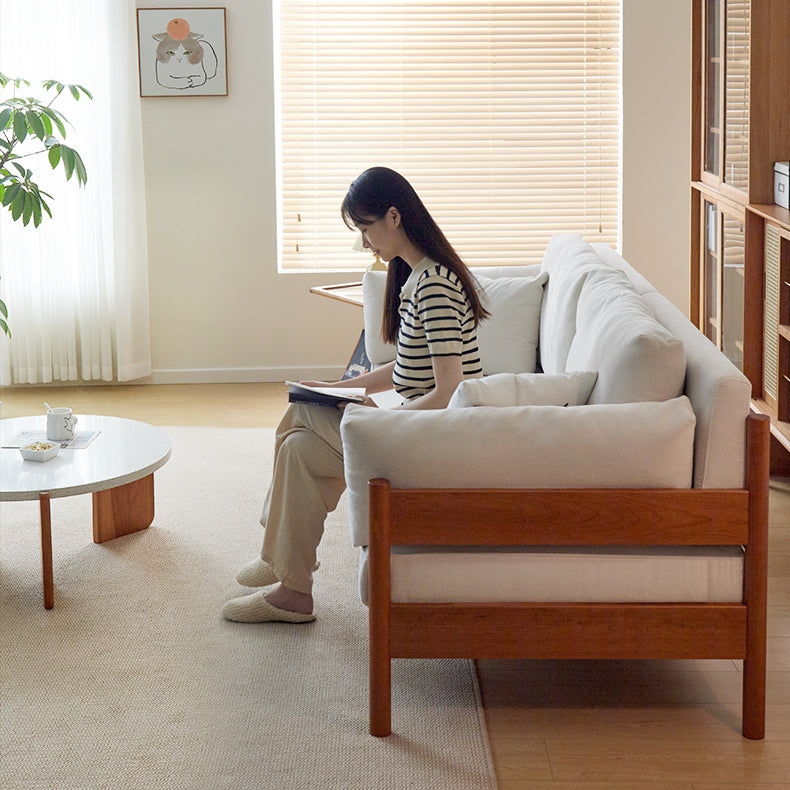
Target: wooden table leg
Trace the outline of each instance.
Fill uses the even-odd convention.
[[[54,591],[52,557],[51,526],[50,495],[48,491],[39,493],[40,511],[42,562],[43,588],[44,608],[49,609],[53,608],[54,600]]]
[[[154,486],[153,473],[146,477],[128,484],[93,493],[93,539],[97,544],[147,528],[152,523],[154,516]]]

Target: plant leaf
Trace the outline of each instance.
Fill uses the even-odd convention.
[[[43,140],[46,135],[46,131],[40,115],[36,112],[31,110],[27,112],[26,116],[27,122],[31,130],[36,137]]]
[[[35,198],[34,194],[28,193],[25,194],[23,213],[22,217],[23,221],[23,226],[27,226],[32,218]]]
[[[0,112],[0,130],[5,129],[9,124],[13,111],[10,107],[7,107]]]
[[[69,85],[68,87],[71,93],[75,100],[79,100],[80,95],[77,86],[73,85]]]
[[[61,157],[61,148],[60,144],[56,144],[49,148],[48,154],[48,158],[52,169],[55,169],[60,161]]]
[[[56,88],[58,96],[62,92],[65,86],[58,81],[53,79],[54,80],[47,80],[41,84],[48,90],[51,90],[53,87]]]
[[[6,189],[2,199],[2,206],[8,206],[12,204],[21,189],[21,183],[14,183]]]
[[[42,220],[42,201],[40,196],[36,195],[33,207],[33,219],[34,227],[38,227]]]
[[[14,221],[17,221],[22,214],[25,202],[25,192],[20,189],[11,204],[11,211]]]
[[[83,185],[87,182],[87,172],[80,154],[75,150],[71,148],[75,161],[75,168],[78,180],[79,183]]]
[[[19,141],[23,142],[27,135],[27,123],[25,115],[22,111],[14,111],[13,116],[13,125],[14,133]]]
[[[61,153],[67,182],[72,177],[75,167],[74,151],[66,145],[60,145]]]
[[[54,122],[58,129],[62,137],[66,137],[66,132],[65,125],[62,119],[62,115],[56,110],[50,107],[42,108],[42,112]]]

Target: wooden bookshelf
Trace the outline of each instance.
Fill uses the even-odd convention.
[[[777,446],[790,453],[790,211],[773,204],[773,162],[790,159],[790,126],[786,109],[790,104],[790,6],[789,0],[693,0],[691,231],[691,319],[741,368],[752,384],[754,410],[770,415]],[[742,285],[726,273],[734,264],[741,269]],[[742,336],[732,338],[732,332],[740,328]]]

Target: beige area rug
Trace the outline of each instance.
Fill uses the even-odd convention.
[[[320,549],[315,591],[317,622],[303,625],[230,623],[221,619],[220,608],[225,599],[246,591],[234,581],[237,567],[257,554],[262,534],[257,520],[271,465],[272,430],[177,428],[167,429],[173,444],[172,459],[155,475],[157,516],[148,530],[100,545],[91,543],[91,495],[52,500],[55,609],[43,610],[37,503],[1,503],[0,512],[0,785],[6,790],[129,788],[173,790],[309,790],[313,788],[482,789],[495,787],[472,666],[468,661],[393,661],[393,736],[379,740],[367,735],[367,611],[358,599],[356,552],[350,545],[344,501],[330,520]]]

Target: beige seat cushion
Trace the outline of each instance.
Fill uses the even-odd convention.
[[[615,602],[634,603],[657,602],[708,602],[729,603],[742,601],[744,553],[740,547],[704,546],[654,547],[583,547],[504,547],[500,549],[458,550],[454,547],[403,547],[393,552],[391,559],[391,594],[394,601],[404,602],[423,601],[446,602],[458,601],[533,602]],[[362,601],[368,603],[367,552],[361,549],[359,584]]]

